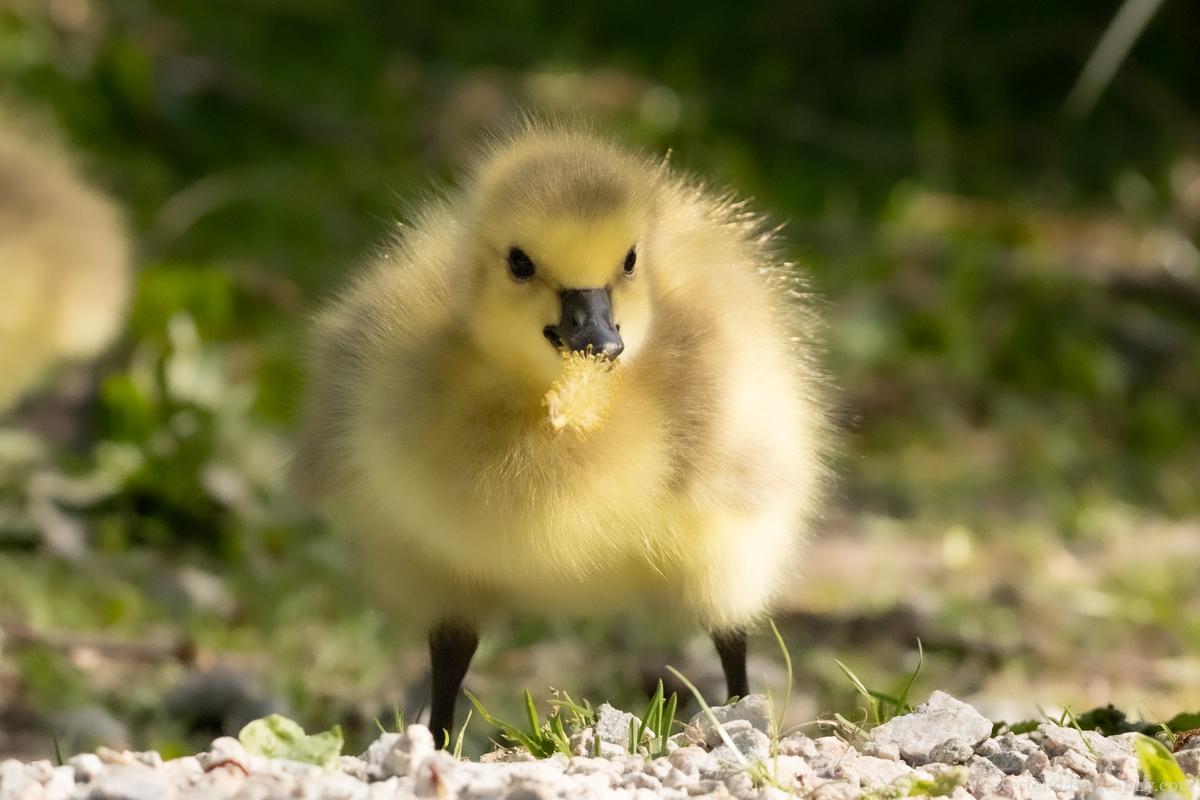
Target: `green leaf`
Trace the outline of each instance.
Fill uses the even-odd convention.
[[[525,689],[524,693],[525,707],[527,718],[530,728],[530,736],[535,739],[540,737],[541,733],[541,722],[529,689]]]
[[[1145,780],[1150,783],[1155,797],[1172,795],[1177,796],[1190,796],[1188,780],[1179,764],[1167,748],[1158,740],[1139,733],[1134,741],[1134,749]]]
[[[512,744],[525,748],[538,758],[545,758],[553,754],[554,750],[553,741],[546,738],[539,729],[531,736],[505,721],[497,718],[490,714],[474,694],[464,689],[464,693],[484,720],[500,730],[502,736]],[[532,699],[526,690],[527,702],[527,712],[532,703]]]
[[[906,683],[894,705],[893,716],[909,713],[913,709],[908,702],[909,695],[915,681],[922,671],[924,658],[922,641],[917,637],[918,658],[917,663],[912,673],[910,674]]]
[[[238,738],[250,754],[274,758],[281,758],[313,764],[329,769],[336,766],[344,744],[341,726],[336,726],[320,734],[307,735],[299,724],[281,715],[274,714],[265,718],[252,721],[241,729]]]
[[[850,668],[838,659],[834,659],[835,663],[850,681],[857,691],[868,703],[869,720],[876,725],[883,723],[879,710],[879,702],[875,694],[873,694]]]
[[[641,724],[637,731],[633,747],[630,752],[636,752],[636,748],[640,746],[647,730],[654,732],[657,728],[657,722],[662,713],[664,702],[664,686],[662,680],[660,679],[643,715]]]

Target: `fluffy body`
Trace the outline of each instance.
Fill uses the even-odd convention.
[[[315,335],[309,408],[295,469],[300,482],[362,543],[367,571],[400,618],[422,627],[453,618],[473,624],[510,611],[606,613],[642,606],[715,629],[740,628],[763,615],[791,577],[803,531],[818,501],[824,433],[819,380],[807,354],[813,326],[760,218],[654,161],[628,153],[588,133],[532,127],[490,147],[456,192],[425,206],[402,234],[319,319]],[[625,343],[604,424],[582,437],[550,425],[542,399],[562,368],[562,359],[541,333],[559,319],[555,288],[602,286],[611,281],[613,312]],[[502,250],[517,241],[537,261],[542,288],[520,285],[505,272]],[[622,277],[619,263],[634,241],[639,271]]]
[[[81,179],[66,155],[48,136],[35,136],[4,107],[0,105],[0,411],[4,410],[38,382],[52,365],[63,359],[84,359],[96,355],[111,341],[121,325],[129,293],[129,243],[114,204]]]

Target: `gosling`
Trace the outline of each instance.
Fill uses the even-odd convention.
[[[774,233],[739,203],[674,173],[666,163],[626,151],[591,133],[532,124],[487,146],[455,192],[423,205],[409,226],[317,320],[306,417],[294,469],[300,486],[361,542],[366,575],[391,611],[428,632],[432,680],[430,727],[440,745],[453,724],[455,704],[484,623],[498,615],[554,609],[573,614],[606,614],[639,605],[711,632],[731,697],[747,695],[746,632],[788,585],[803,533],[818,504],[825,434],[821,381],[811,358],[815,323],[778,251]],[[598,379],[572,385],[575,394],[596,386],[600,425],[556,425],[545,407],[573,358]]]
[[[64,149],[11,109],[0,104],[0,413],[35,386],[58,361],[93,358],[110,343],[122,324],[129,294],[130,262],[128,238],[114,204],[82,179]]]

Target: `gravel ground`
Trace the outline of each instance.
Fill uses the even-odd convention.
[[[669,743],[670,755],[654,759],[625,752],[630,716],[606,705],[600,707],[597,724],[571,737],[578,755],[536,760],[524,752],[496,751],[478,762],[456,761],[449,753],[435,751],[429,730],[418,725],[379,737],[360,757],[342,756],[336,769],[249,754],[237,739],[216,739],[208,752],[164,762],[157,753],[104,750],[71,758],[66,765],[55,767],[49,761],[0,763],[0,800],[199,800],[203,798],[273,799],[388,800],[413,797],[538,799],[563,798],[784,798],[792,795],[820,800],[846,800],[866,795],[881,799],[940,792],[958,800],[987,797],[1026,800],[1106,799],[1151,794],[1154,787],[1144,782],[1132,749],[1133,733],[1110,737],[1046,723],[1029,734],[991,736],[992,723],[970,706],[937,691],[925,704],[880,726],[857,749],[836,736],[814,738],[798,733],[782,736],[772,754],[769,707],[764,695],[749,696],[735,705],[715,709],[721,728],[701,713]],[[1189,776],[1200,774],[1200,739],[1175,755]],[[600,757],[589,757],[596,735],[600,736]],[[1182,790],[1200,798],[1200,780]]]

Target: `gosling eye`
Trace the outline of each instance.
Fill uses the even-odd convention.
[[[630,275],[634,272],[637,256],[635,249],[631,247],[624,259],[623,269],[625,274]]]
[[[534,276],[535,272],[535,266],[532,260],[524,251],[517,247],[511,247],[508,252],[507,259],[510,273],[515,279],[523,281],[528,280]]]

